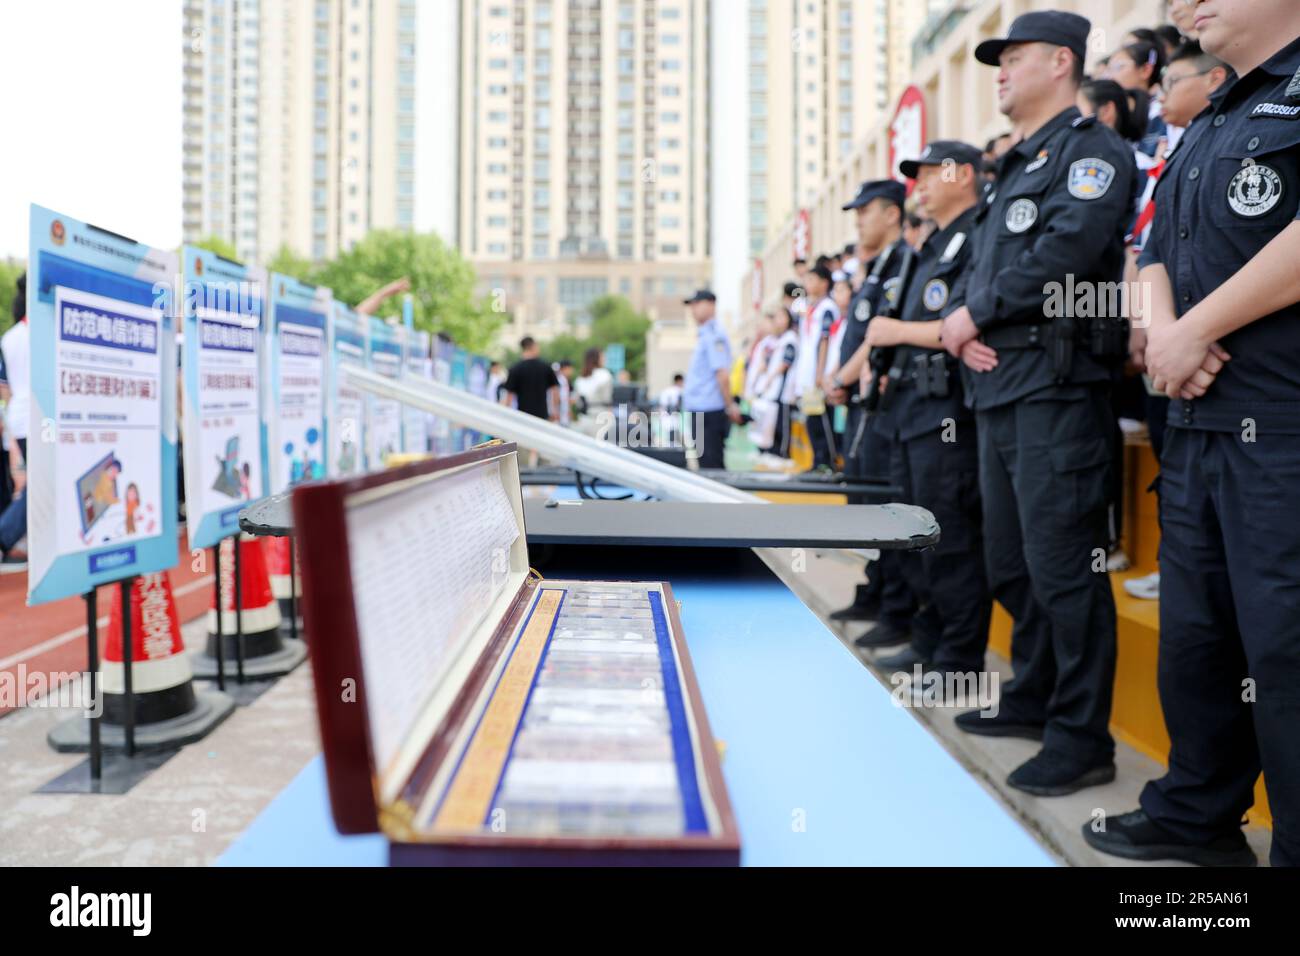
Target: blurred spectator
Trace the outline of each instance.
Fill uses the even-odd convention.
[[[504,395],[500,402],[507,405],[511,398],[516,399],[518,410],[542,419],[557,420],[558,414],[551,411],[558,406],[559,380],[553,368],[539,357],[538,343],[530,336],[526,336],[520,342],[522,359],[511,367],[504,385]]]
[[[26,554],[19,546],[26,535],[26,457],[30,400],[30,340],[25,298],[26,274],[18,277],[16,293],[12,305],[15,323],[0,339],[0,350],[6,378],[5,432],[8,442],[9,467],[13,485],[13,499],[0,516],[0,574],[26,570]]]
[[[607,409],[612,405],[614,380],[612,375],[604,366],[604,356],[601,350],[595,347],[586,349],[582,373],[574,383],[579,413],[585,415],[594,415],[601,410]]]
[[[559,383],[558,398],[558,421],[563,425],[568,425],[571,421],[572,400],[570,384],[574,367],[572,362],[566,358],[553,365]]]
[[[1140,40],[1122,47],[1110,55],[1105,75],[1127,90],[1139,90],[1147,95],[1147,123],[1139,149],[1150,156],[1155,156],[1160,139],[1166,135],[1165,123],[1160,115],[1159,94],[1159,82],[1165,67],[1165,55],[1162,47],[1155,41]]]
[[[491,401],[500,402],[501,398],[501,391],[506,379],[506,374],[502,363],[495,361],[490,363],[487,385],[487,396]]]
[[[676,373],[673,378],[672,384],[664,389],[658,397],[658,404],[661,411],[671,414],[680,412],[682,407],[682,399],[684,384],[684,374]]]

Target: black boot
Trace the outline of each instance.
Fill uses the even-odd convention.
[[[1240,828],[1226,833],[1206,843],[1195,843],[1185,840],[1162,827],[1140,809],[1124,814],[1103,819],[1105,830],[1097,831],[1092,823],[1083,825],[1082,834],[1086,842],[1098,851],[1128,859],[1145,861],[1178,860],[1204,866],[1256,866],[1258,861]]]
[[[879,658],[875,663],[882,670],[889,672],[904,672],[911,673],[916,665],[920,665],[923,671],[928,670],[928,665],[921,654],[910,644],[894,654]]]
[[[871,649],[896,646],[908,642],[911,637],[910,630],[904,626],[883,622],[876,625],[854,640],[855,647],[866,649]]]
[[[996,737],[1013,737],[1041,741],[1043,736],[1043,724],[1026,722],[1001,710],[995,715],[986,715],[984,711],[972,710],[957,716],[954,721],[957,727],[965,732],[977,735]]]
[[[857,585],[853,602],[848,606],[832,612],[828,616],[831,621],[874,621],[879,617],[880,603],[878,597],[873,596],[868,585]]]

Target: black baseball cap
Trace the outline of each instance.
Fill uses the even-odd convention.
[[[684,304],[688,305],[702,301],[716,302],[716,296],[711,290],[705,289],[699,289],[694,293],[692,297],[684,300]]]
[[[914,159],[900,161],[899,166],[901,173],[911,179],[916,179],[920,166],[940,166],[949,161],[958,165],[971,164],[978,173],[983,167],[983,152],[976,147],[958,140],[935,140],[927,145],[922,153]]]
[[[841,207],[846,211],[859,208],[878,198],[884,198],[902,207],[906,200],[906,188],[904,184],[892,179],[866,181],[862,183],[856,196],[848,203]]]
[[[985,65],[998,66],[1000,53],[1009,45],[1028,42],[1043,42],[1068,48],[1081,59],[1085,59],[1087,41],[1091,28],[1091,22],[1086,18],[1074,13],[1053,10],[1024,13],[1014,19],[1006,38],[984,40],[975,48],[975,58]]]

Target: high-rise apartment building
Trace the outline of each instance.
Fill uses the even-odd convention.
[[[929,15],[951,0],[744,0],[747,10],[749,130],[748,215],[750,255],[761,255],[772,235],[796,208],[808,205],[828,176],[848,158],[857,144],[882,121],[910,78],[912,40]]]
[[[415,102],[416,0],[184,0],[183,236],[188,242],[213,234],[232,242],[242,259],[266,261],[283,245],[314,260],[334,256],[375,228],[412,228],[415,202]]]
[[[709,276],[709,25],[707,0],[462,0],[460,7],[460,132],[458,244],[476,267],[484,290],[497,292],[515,321],[502,334],[580,332],[591,301],[606,293],[625,295],[635,306],[669,322],[683,322],[682,297]]]

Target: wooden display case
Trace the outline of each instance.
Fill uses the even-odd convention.
[[[347,480],[295,488],[292,505],[302,565],[302,598],[333,817],[341,833],[386,833],[393,864],[470,865],[736,865],[740,841],[671,588],[664,582],[545,581],[530,571],[515,445],[495,442],[467,452]]]

